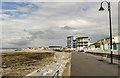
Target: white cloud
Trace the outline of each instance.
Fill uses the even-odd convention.
[[[2,0],[2,2],[101,2],[101,0],[68,0],[70,1],[66,0]],[[120,0],[109,0],[107,1],[114,2],[118,2]]]
[[[81,2],[79,3],[34,3],[40,8],[36,11],[33,11],[27,18],[23,19],[15,19],[7,20],[3,21],[3,36],[4,42],[3,42],[4,44],[5,40],[10,40],[10,41],[6,43],[8,44],[3,46],[6,47],[21,47],[21,45],[30,46],[38,46],[38,47],[42,46],[55,45],[61,45],[65,46],[66,44],[66,37],[69,35],[84,36],[88,36],[90,37],[92,42],[94,42],[99,39],[100,39],[109,35],[109,31],[108,14],[107,10],[103,12],[99,12],[98,10],[100,3],[90,2],[86,3],[85,2]],[[112,22],[114,31],[112,32],[115,34],[117,34],[117,30],[116,30],[118,26],[117,25],[117,17],[116,13],[118,9],[117,8],[117,3],[112,3],[111,5],[112,11]],[[25,7],[25,9],[20,8],[23,10],[21,11],[27,11]],[[10,39],[15,39],[15,41]],[[107,8],[106,5],[105,8]],[[84,11],[83,9],[84,7]],[[17,38],[19,39],[16,39]],[[23,42],[25,43],[22,43]]]
[[[0,14],[0,18],[5,19],[9,19],[10,15],[6,14],[2,14],[1,16]]]
[[[12,10],[14,9],[10,10],[4,10],[6,9],[2,10],[2,12],[11,12],[20,11],[18,10]]]

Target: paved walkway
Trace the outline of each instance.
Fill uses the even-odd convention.
[[[71,76],[118,76],[118,65],[115,65],[104,62],[103,61],[99,61],[100,59],[101,58],[97,58],[89,55],[85,53],[79,53],[75,52],[72,54],[71,67]]]

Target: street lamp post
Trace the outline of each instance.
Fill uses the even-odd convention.
[[[109,17],[110,30],[110,46],[111,58],[111,64],[113,64],[113,59],[112,46],[112,33],[111,20],[111,11],[110,6],[110,2],[106,1],[105,1],[101,2],[101,3],[99,11],[103,11],[104,9],[102,6],[103,2],[106,2],[108,5]]]

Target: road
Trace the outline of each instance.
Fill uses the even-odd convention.
[[[98,58],[91,56],[85,53],[72,52],[74,53],[72,53],[71,66],[71,76],[118,76],[118,65],[106,63],[106,62],[101,61],[100,62]]]

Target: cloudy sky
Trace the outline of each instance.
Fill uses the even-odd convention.
[[[88,36],[91,40],[92,44],[93,43],[102,38],[110,36],[109,35],[109,29],[108,14],[107,5],[105,2],[103,5],[105,9],[106,10],[102,12],[98,11],[98,10],[100,6],[100,2],[2,2],[2,6],[0,9],[2,9],[1,14],[3,15],[1,16],[0,17],[0,21],[2,21],[2,36],[0,36],[2,40],[2,46],[5,48],[15,48],[32,47],[36,47],[53,45],[57,45],[66,46],[66,40],[67,36],[73,35],[74,36]],[[112,15],[112,21],[113,35],[117,35],[118,33],[118,4],[117,2],[113,2],[111,3]]]

